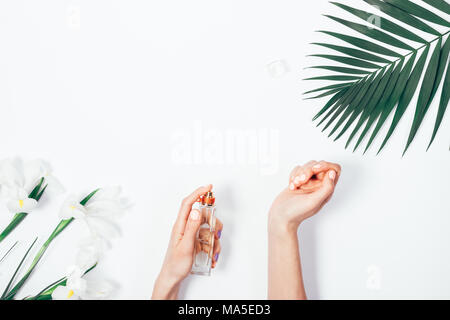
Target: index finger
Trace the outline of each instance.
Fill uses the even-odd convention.
[[[321,161],[312,167],[313,171],[315,174],[329,172],[327,171],[334,170],[336,174],[336,177],[334,182],[336,185],[340,176],[341,171],[341,167],[339,164],[335,163],[328,162],[324,161]]]
[[[178,215],[177,219],[174,226],[174,232],[180,234],[184,234],[186,223],[193,206],[200,197],[201,196],[208,192],[212,190],[212,185],[210,184],[205,186],[197,188],[196,190],[189,195],[183,199]]]

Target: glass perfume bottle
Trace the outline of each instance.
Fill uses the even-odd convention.
[[[197,234],[194,252],[194,260],[191,272],[192,274],[210,276],[211,272],[212,259],[214,247],[215,217],[216,206],[215,205],[215,195],[211,192],[209,192],[200,198],[199,203],[199,210],[201,214],[202,223]]]

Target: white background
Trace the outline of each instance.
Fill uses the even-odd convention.
[[[321,213],[300,227],[300,245],[307,291],[310,298],[450,298],[449,116],[447,112],[435,142],[429,151],[425,152],[433,128],[438,105],[436,98],[409,152],[401,158],[414,112],[414,106],[410,107],[384,151],[375,156],[386,131],[386,125],[366,155],[344,149],[345,138],[334,143],[310,121],[325,101],[303,101],[301,93],[318,85],[300,79],[323,73],[303,69],[320,61],[305,55],[331,52],[308,44],[315,41],[336,41],[314,32],[323,29],[352,33],[321,15],[327,13],[349,18],[346,13],[324,0],[308,1],[171,1],[2,1],[0,5],[0,157],[42,158],[51,162],[58,177],[70,193],[88,192],[98,186],[119,184],[135,205],[120,222],[122,234],[91,276],[112,280],[117,288],[114,298],[149,299],[165,253],[171,226],[175,219],[181,199],[199,185],[213,183],[217,193],[218,215],[224,222],[223,249],[218,266],[210,278],[194,277],[185,283],[179,298],[206,299],[265,299],[267,286],[267,212],[272,200],[285,185],[291,168],[312,159],[339,162],[343,168],[342,177],[333,199]],[[194,164],[174,162],[174,134],[181,131],[193,138],[200,122],[203,138],[213,131],[220,136],[231,130],[272,131],[278,134],[270,163],[276,170],[270,174],[261,169],[263,159],[258,156],[258,163],[221,163],[203,158]],[[57,211],[65,195],[55,196],[46,195],[40,205],[0,247],[2,253],[18,238],[19,246],[0,267],[0,283],[4,286],[14,267],[34,237],[38,236],[40,245],[58,222]],[[74,224],[55,241],[20,296],[35,293],[64,274],[67,266],[73,262],[76,246],[85,231],[81,224]],[[1,206],[0,225],[5,226],[12,216]],[[371,9],[362,2],[345,1],[360,8]]]

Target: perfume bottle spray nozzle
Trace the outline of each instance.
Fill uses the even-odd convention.
[[[213,192],[209,191],[204,195],[200,197],[200,201],[199,201],[202,205],[213,206],[215,203],[215,197]]]

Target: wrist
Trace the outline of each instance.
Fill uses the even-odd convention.
[[[276,215],[271,212],[270,214],[269,212],[268,230],[269,236],[276,237],[297,236],[297,232],[299,225],[298,223],[285,220]]]
[[[169,274],[162,270],[155,282],[152,299],[160,300],[164,300],[177,299],[178,291],[180,284],[182,280]]]

